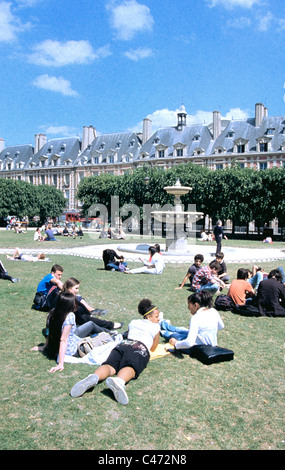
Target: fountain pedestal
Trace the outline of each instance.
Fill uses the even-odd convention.
[[[164,187],[167,193],[175,196],[174,201],[175,205],[173,211],[153,211],[152,214],[153,218],[158,221],[166,224],[166,251],[173,253],[182,253],[187,251],[187,228],[185,231],[185,224],[189,231],[189,229],[192,223],[200,219],[205,215],[201,212],[197,212],[183,211],[183,206],[181,202],[180,196],[187,193],[193,189],[191,187],[181,186],[179,179],[178,179],[175,185]]]

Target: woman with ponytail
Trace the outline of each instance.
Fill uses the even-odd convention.
[[[217,334],[218,330],[223,329],[224,325],[219,313],[216,309],[212,307],[212,297],[210,293],[202,290],[202,291],[191,294],[188,298],[188,308],[191,313],[190,325],[188,329],[181,327],[176,327],[171,325],[165,321],[161,321],[161,335],[168,340],[171,345],[185,353],[191,346],[202,344],[217,346]]]

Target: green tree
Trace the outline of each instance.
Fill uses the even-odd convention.
[[[59,216],[63,211],[66,206],[66,200],[62,192],[53,186],[41,185],[36,187],[37,207],[36,215],[40,217],[41,222],[44,222],[48,216],[49,217],[54,218]]]

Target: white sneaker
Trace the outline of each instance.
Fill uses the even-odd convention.
[[[87,390],[96,386],[98,382],[98,376],[94,374],[90,374],[85,378],[78,382],[74,385],[70,392],[71,397],[78,397],[84,394]]]
[[[121,404],[123,405],[127,405],[128,403],[128,397],[125,391],[125,385],[123,384],[121,379],[117,377],[108,377],[106,380],[106,384],[112,391],[116,400]]]

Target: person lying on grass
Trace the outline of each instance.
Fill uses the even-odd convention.
[[[150,358],[150,351],[154,351],[159,343],[160,332],[159,317],[159,309],[148,299],[142,299],[138,305],[138,313],[144,318],[132,320],[129,325],[127,338],[120,343],[113,349],[105,362],[95,370],[96,371],[74,385],[69,394],[73,397],[80,397],[89,389],[94,387],[101,381],[106,380],[107,387],[111,389],[116,400],[123,405],[127,405],[129,400],[124,386],[131,380],[137,378],[146,367]]]

